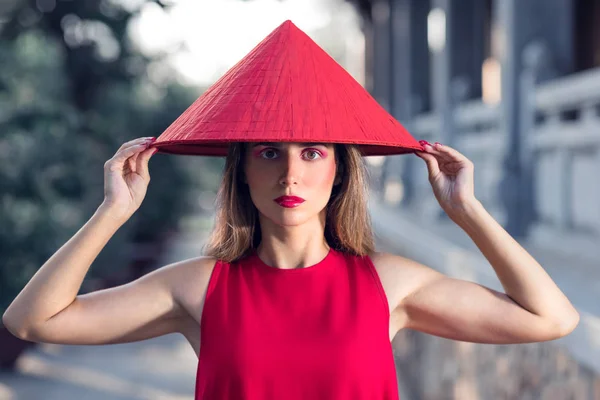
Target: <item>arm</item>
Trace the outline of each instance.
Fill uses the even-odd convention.
[[[30,341],[69,344],[108,344],[130,342],[180,331],[184,321],[189,320],[189,315],[179,301],[176,286],[197,269],[197,265],[210,262],[209,258],[192,259],[166,266],[124,285],[77,296],[81,283],[91,264],[103,247],[121,224],[112,218],[107,210],[100,208],[82,229],[49,259],[34,276],[8,308],[3,319],[8,329],[16,336]]]
[[[399,304],[395,312],[403,322],[402,328],[408,328],[450,339],[477,343],[498,344],[511,344],[549,341],[565,336],[568,332],[562,323],[558,323],[553,319],[545,318],[532,313],[522,307],[507,295],[476,283],[448,277],[436,271],[410,260],[402,260],[403,266],[414,275],[413,284],[409,293]]]
[[[552,322],[563,334],[569,333],[577,326],[579,319],[579,314],[568,299],[542,267],[515,239],[511,237],[485,209],[480,202],[476,201],[466,205],[464,211],[452,217],[454,221],[467,233],[493,267],[509,298],[531,313]]]
[[[411,276],[407,289],[398,305],[397,311],[405,321],[405,326],[430,333],[459,340],[489,343],[518,343],[551,340],[567,335],[575,328],[579,320],[579,314],[569,301],[535,259],[512,238],[490,215],[473,195],[473,163],[451,147],[437,144],[433,147],[425,146],[425,152],[416,152],[427,163],[430,182],[437,199],[450,218],[468,234],[493,267],[506,292],[502,293],[475,283],[451,278],[413,261],[397,256],[385,256],[389,264],[402,264]]]
[[[30,329],[48,320],[71,304],[75,299],[83,281],[92,263],[106,244],[121,226],[123,222],[112,218],[108,209],[100,206],[89,221],[40,268],[8,307],[3,316],[3,323],[15,336],[24,337]]]
[[[32,341],[73,344],[94,344],[119,343],[144,339],[182,330],[182,320],[189,327],[190,321],[183,295],[187,278],[192,278],[194,273],[203,277],[210,271],[211,258],[202,257],[172,264],[150,273],[133,282],[117,287],[77,296],[84,278],[92,263],[106,244],[123,223],[139,208],[145,196],[150,179],[148,161],[156,149],[151,148],[153,138],[137,138],[123,144],[115,154],[104,164],[105,199],[89,221],[41,267],[5,311],[3,321],[8,330],[16,336]]]
[[[148,169],[148,160],[154,151],[149,146],[151,142],[150,138],[139,138],[123,144],[112,158],[104,164],[105,190],[105,200],[86,224],[42,266],[6,310],[3,316],[3,323],[15,336],[22,337],[33,327],[43,323],[67,307],[74,301],[89,267],[109,240],[120,227],[137,209],[143,200],[150,177]]]
[[[387,271],[395,271],[389,280],[404,285],[404,292],[394,312],[403,322],[403,327],[455,340],[483,343],[504,344],[539,342],[557,339],[570,333],[577,325],[580,315],[543,269],[485,210],[482,205],[474,205],[472,211],[457,220],[472,238],[495,270],[506,292],[502,293],[477,283],[452,278],[412,260],[400,256],[384,253],[377,256]]]

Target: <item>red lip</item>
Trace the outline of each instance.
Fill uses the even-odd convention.
[[[305,201],[303,198],[295,196],[281,196],[273,200],[279,203],[280,202],[290,202],[301,203]]]

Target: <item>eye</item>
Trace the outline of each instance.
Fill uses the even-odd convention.
[[[321,155],[320,152],[319,152],[315,150],[309,150],[304,154],[313,153],[319,156],[320,159]],[[309,157],[309,160],[313,160],[318,159],[317,157]]]
[[[260,153],[261,158],[264,154],[266,154],[270,152],[275,152],[275,150],[271,148],[268,148],[264,150]],[[269,159],[271,159],[273,158],[267,157],[265,158]],[[262,157],[264,158],[266,157]]]
[[[316,150],[308,150],[303,153],[305,154],[309,154],[314,153],[315,155],[306,157],[309,160],[317,160],[318,158],[322,158],[322,156],[320,152]],[[278,150],[271,148],[267,148],[260,153],[261,158],[268,159],[274,159],[275,157],[265,157],[263,156],[269,153],[272,152],[276,154]]]

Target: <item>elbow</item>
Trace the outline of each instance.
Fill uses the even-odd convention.
[[[12,320],[9,314],[5,312],[2,317],[2,324],[6,330],[7,330],[14,336],[20,339],[24,340],[28,340],[28,330],[18,324]]]
[[[558,327],[559,337],[563,337],[568,335],[575,330],[578,325],[580,320],[580,316],[578,312],[574,312],[574,313],[561,319],[558,323]]]

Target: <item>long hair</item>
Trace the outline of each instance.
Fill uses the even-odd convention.
[[[230,144],[224,168],[222,181],[217,193],[215,223],[204,247],[204,255],[228,262],[233,262],[247,255],[260,244],[261,234],[257,208],[253,204],[247,184],[243,181],[246,150],[246,142],[238,142]],[[333,187],[330,199],[327,204],[326,224],[324,234],[328,245],[336,250],[356,255],[363,256],[373,251],[375,247],[370,217],[367,210],[368,192],[367,169],[358,145],[336,143],[334,152],[337,169],[341,182]]]

